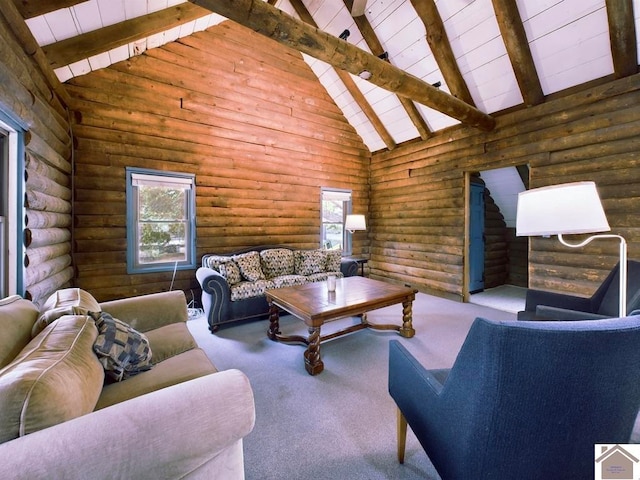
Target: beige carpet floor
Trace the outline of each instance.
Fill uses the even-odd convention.
[[[246,476],[247,480],[366,479],[440,479],[411,431],[408,437],[405,465],[398,464],[395,452],[395,405],[388,393],[388,344],[390,339],[398,339],[421,361],[429,368],[445,368],[452,365],[473,320],[478,316],[506,320],[515,318],[515,314],[477,305],[460,303],[419,293],[412,309],[416,337],[409,339],[400,338],[396,333],[364,330],[324,343],[321,348],[325,369],[320,375],[309,376],[304,368],[303,358],[304,346],[271,342],[266,336],[268,320],[261,320],[239,324],[222,329],[215,335],[209,334],[205,319],[201,317],[187,323],[198,342],[219,369],[238,368],[247,374],[254,390],[256,407],[256,426],[244,443]],[[368,313],[369,321],[379,323],[399,323],[402,316],[400,304]],[[286,315],[281,322],[282,332],[304,334],[303,322]],[[325,326],[323,334],[356,320],[345,319]]]

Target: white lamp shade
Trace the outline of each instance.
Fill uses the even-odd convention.
[[[594,182],[577,182],[533,189],[519,193],[518,198],[516,225],[516,236],[545,236],[549,235],[591,233],[609,231],[610,227]]]
[[[346,216],[345,225],[345,229],[353,232],[354,231],[366,230],[366,223],[364,215],[358,214],[350,214]]]

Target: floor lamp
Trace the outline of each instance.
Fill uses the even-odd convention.
[[[546,236],[557,235],[560,242],[567,247],[576,248],[583,247],[595,239],[606,238],[614,238],[620,241],[619,252],[620,260],[619,271],[619,317],[626,317],[627,275],[627,245],[625,240],[622,236],[613,234],[602,234],[594,235],[578,243],[568,243],[562,235],[573,234],[584,234],[604,232],[611,230],[594,182],[576,182],[528,190],[519,193],[518,198],[516,225],[516,236]]]
[[[362,231],[366,230],[366,225],[365,216],[361,214],[347,214],[345,222],[345,229],[352,233],[352,234],[356,231]]]

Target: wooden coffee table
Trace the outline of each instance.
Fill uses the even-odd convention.
[[[267,336],[272,340],[289,343],[301,343],[308,346],[304,354],[305,367],[309,374],[314,375],[320,373],[324,367],[320,354],[320,342],[366,328],[381,330],[396,330],[402,337],[410,338],[414,336],[415,331],[412,325],[412,303],[418,290],[358,276],[337,279],[335,292],[329,292],[326,281],[269,290],[265,292],[270,308],[270,324]],[[396,304],[403,304],[402,325],[380,324],[369,323],[366,318],[366,312]],[[308,337],[296,335],[286,336],[281,334],[279,326],[279,307],[304,321],[308,328]],[[323,337],[320,332],[324,323],[352,316],[361,316],[361,322]]]

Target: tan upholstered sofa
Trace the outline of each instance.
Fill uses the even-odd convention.
[[[47,312],[41,312],[29,301],[16,297],[0,300],[0,479],[103,479],[244,478],[242,440],[253,428],[255,415],[252,390],[246,376],[236,369],[219,372],[195,342],[187,327],[187,306],[183,292],[160,293],[98,304],[100,311],[126,323],[149,342],[130,343],[138,353],[145,347],[145,355],[130,354],[138,360],[151,351],[151,359],[139,374],[127,369],[122,381],[116,381],[95,350],[109,334],[88,310],[96,309],[80,290],[75,301],[69,295]],[[57,310],[67,315],[46,315]]]

